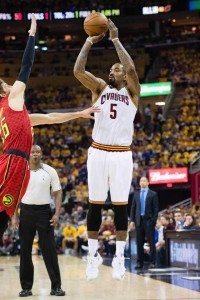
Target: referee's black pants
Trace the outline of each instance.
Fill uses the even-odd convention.
[[[34,238],[37,230],[39,237],[39,243],[45,264],[51,281],[51,289],[61,288],[61,280],[59,267],[58,262],[54,237],[54,230],[53,226],[50,226],[50,220],[52,216],[52,213],[49,205],[31,205],[21,204],[20,219],[19,230],[21,247],[20,254],[20,280],[22,289],[32,290],[34,271],[34,267],[32,261],[32,247]]]

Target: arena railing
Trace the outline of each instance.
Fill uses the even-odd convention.
[[[172,212],[173,211],[181,206],[181,207],[185,208],[186,207],[191,207],[192,203],[192,199],[190,198],[188,198],[184,200],[175,204],[169,208]],[[165,209],[161,211],[160,210],[159,215],[164,214],[166,213],[168,209]]]
[[[194,161],[190,163],[190,173],[195,173],[200,171],[200,153],[199,155]]]

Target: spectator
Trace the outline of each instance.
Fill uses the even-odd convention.
[[[196,230],[197,228],[196,224],[195,226],[194,218],[191,214],[187,214],[185,220],[183,227],[184,230]]]
[[[6,232],[5,231],[2,238],[2,242],[0,244],[0,255],[8,255],[12,252],[13,246],[13,240],[11,236],[12,235],[10,235]]]
[[[63,253],[62,250],[62,238],[63,240],[62,231],[63,229],[61,223],[57,223],[55,227],[54,228],[54,234],[55,242],[56,246],[57,254],[61,254]]]
[[[165,248],[164,231],[164,227],[161,222],[160,218],[158,218],[157,221],[156,226],[156,230],[158,235],[158,239],[155,246],[156,246],[156,266],[159,267],[164,267],[165,265]]]
[[[165,215],[164,215],[160,217],[160,221],[162,226],[163,226],[165,230],[174,230],[174,228],[173,224],[170,224],[170,220],[169,216]]]
[[[85,221],[81,221],[78,223],[77,234],[77,254],[80,255],[80,254],[83,255],[86,253],[83,248],[82,246],[83,246],[87,247],[88,245],[88,241],[87,230],[86,223]]]
[[[102,245],[103,251],[106,255],[114,255],[116,246],[116,231],[114,223],[114,219],[110,216],[108,215],[106,219],[103,221],[99,231],[99,236],[100,244]],[[107,213],[110,214],[110,212]]]
[[[184,220],[182,215],[181,212],[182,211],[175,211],[174,214],[175,226],[175,230],[179,230],[183,229]]]
[[[62,232],[63,236],[62,245],[62,249],[63,253],[70,254],[75,254],[76,246],[77,246],[76,243],[77,231],[75,227],[70,223],[72,222],[67,221],[66,226],[64,227]]]

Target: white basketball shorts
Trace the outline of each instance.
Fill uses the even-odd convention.
[[[118,152],[112,152],[96,149],[91,146],[88,150],[88,158],[87,162],[88,176],[89,200],[92,203],[105,202],[108,194],[108,190],[110,190],[112,204],[116,204],[115,203],[119,205],[128,203],[128,199],[132,178],[133,164],[132,155],[132,151]]]

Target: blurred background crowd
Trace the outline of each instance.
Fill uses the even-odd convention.
[[[192,18],[188,12],[179,20],[172,17],[165,17],[159,19],[159,25],[156,21],[143,22],[139,20],[134,23],[127,19],[127,23],[116,20],[116,24],[119,25],[120,39],[133,58],[141,83],[150,82],[164,82],[171,81],[173,86],[173,107],[168,114],[163,114],[163,107],[156,105],[156,101],[168,101],[163,95],[152,98],[141,98],[140,105],[134,124],[135,131],[132,144],[134,168],[129,203],[136,188],[140,177],[148,175],[148,169],[189,166],[199,156],[200,144],[200,58],[199,40],[200,24],[197,22],[196,15]],[[34,128],[34,140],[43,150],[43,161],[57,169],[60,178],[63,191],[63,203],[60,218],[60,223],[55,229],[55,237],[58,254],[85,255],[87,251],[86,219],[88,199],[86,158],[87,160],[87,150],[91,142],[92,122],[87,120],[78,120],[61,125],[41,126]],[[91,103],[91,95],[87,90],[80,86],[73,76],[73,65],[86,36],[79,34],[80,22],[75,27],[70,29],[68,23],[55,23],[51,26],[42,24],[38,34],[37,48],[35,61],[26,95],[26,105],[30,112],[70,111],[88,107]],[[159,215],[155,230],[155,240],[157,252],[157,264],[161,266],[165,265],[163,253],[165,249],[165,230],[200,230],[200,204],[184,208],[180,206],[174,210],[169,208]],[[19,50],[24,49],[25,33],[21,23],[10,27],[6,24],[0,38],[0,76],[9,82],[13,82],[14,77],[18,72],[22,54]],[[51,10],[56,11],[119,8],[123,10],[145,5],[146,1],[125,0],[121,1],[54,1],[50,0],[37,2],[21,0],[18,7],[19,11],[30,11]],[[109,68],[117,59],[113,45],[106,37],[90,54],[87,67],[94,74],[107,80]],[[102,254],[111,255],[115,252],[115,231],[112,207],[108,204],[102,214],[102,224],[99,234],[99,248]],[[13,233],[9,227],[0,243],[0,255],[14,255],[19,253],[20,249],[18,232]],[[9,0],[0,2],[0,12],[15,11],[16,1]],[[39,243],[36,235],[33,247],[33,254],[40,254]],[[129,240],[127,239],[127,255],[129,255]],[[155,1],[148,1],[148,5],[153,5]],[[178,1],[171,1],[172,5],[176,5]],[[161,6],[166,1],[158,1]],[[148,255],[148,244],[145,249]]]

